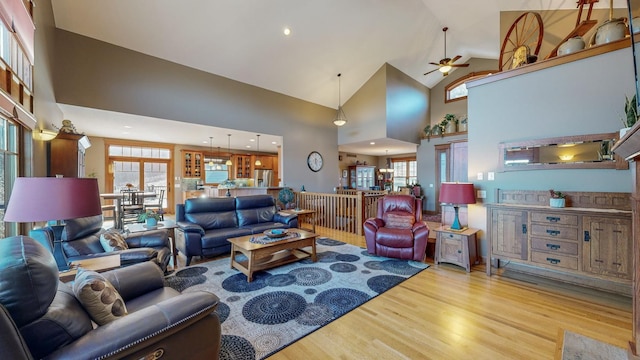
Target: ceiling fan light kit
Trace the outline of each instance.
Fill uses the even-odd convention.
[[[447,57],[446,52],[446,34],[448,27],[443,27],[444,37],[444,58],[437,63],[431,62],[429,64],[438,66],[438,68],[427,72],[423,75],[427,75],[433,72],[437,71],[441,72],[446,77],[453,68],[464,67],[468,67],[470,64],[453,64],[462,57],[459,54],[452,59]]]

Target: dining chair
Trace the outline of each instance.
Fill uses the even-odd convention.
[[[165,189],[160,189],[157,197],[148,202],[144,202],[144,211],[150,210],[154,211],[160,215],[160,220],[164,221],[164,211],[163,202],[165,193]]]
[[[144,210],[144,205],[142,201],[140,201],[139,191],[130,189],[123,190],[120,191],[125,195],[122,202],[122,208],[121,210],[123,223],[133,223],[138,222],[138,217]]]

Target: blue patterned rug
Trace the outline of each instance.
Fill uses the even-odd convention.
[[[254,274],[254,280],[248,284],[246,276],[235,269],[230,269],[230,260],[225,258],[184,268],[166,278],[166,284],[182,292],[209,290],[221,298],[217,311],[222,322],[222,342],[220,359],[262,359],[278,351],[306,335],[327,324],[428,267],[425,263],[372,256],[364,249],[338,241],[320,237],[317,241],[318,262],[308,259]]]

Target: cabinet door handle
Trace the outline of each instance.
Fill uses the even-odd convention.
[[[527,226],[526,224],[522,224],[522,232],[523,234],[527,234]]]
[[[555,222],[553,223],[560,221],[560,218],[558,217],[547,216],[546,219],[551,222]]]
[[[595,259],[594,262],[600,263],[604,263],[604,261],[600,259]]]
[[[545,231],[547,232],[547,233],[552,236],[556,236],[560,234],[560,231],[556,230],[551,230],[549,229]]]
[[[546,245],[549,249],[553,250],[557,250],[560,249],[561,246],[560,245],[547,243]]]
[[[584,231],[584,240],[585,242],[589,242],[590,240],[590,235],[589,231]]]
[[[462,253],[462,251],[461,250],[457,250],[457,253]]]
[[[550,262],[552,264],[557,264],[561,262],[561,260],[560,259],[550,258],[546,258],[546,260]]]
[[[623,265],[620,263],[613,262],[612,264],[614,265],[621,266]]]

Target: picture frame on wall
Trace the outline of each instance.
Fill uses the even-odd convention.
[[[343,178],[347,178],[348,173],[346,169],[342,171],[342,176]]]

